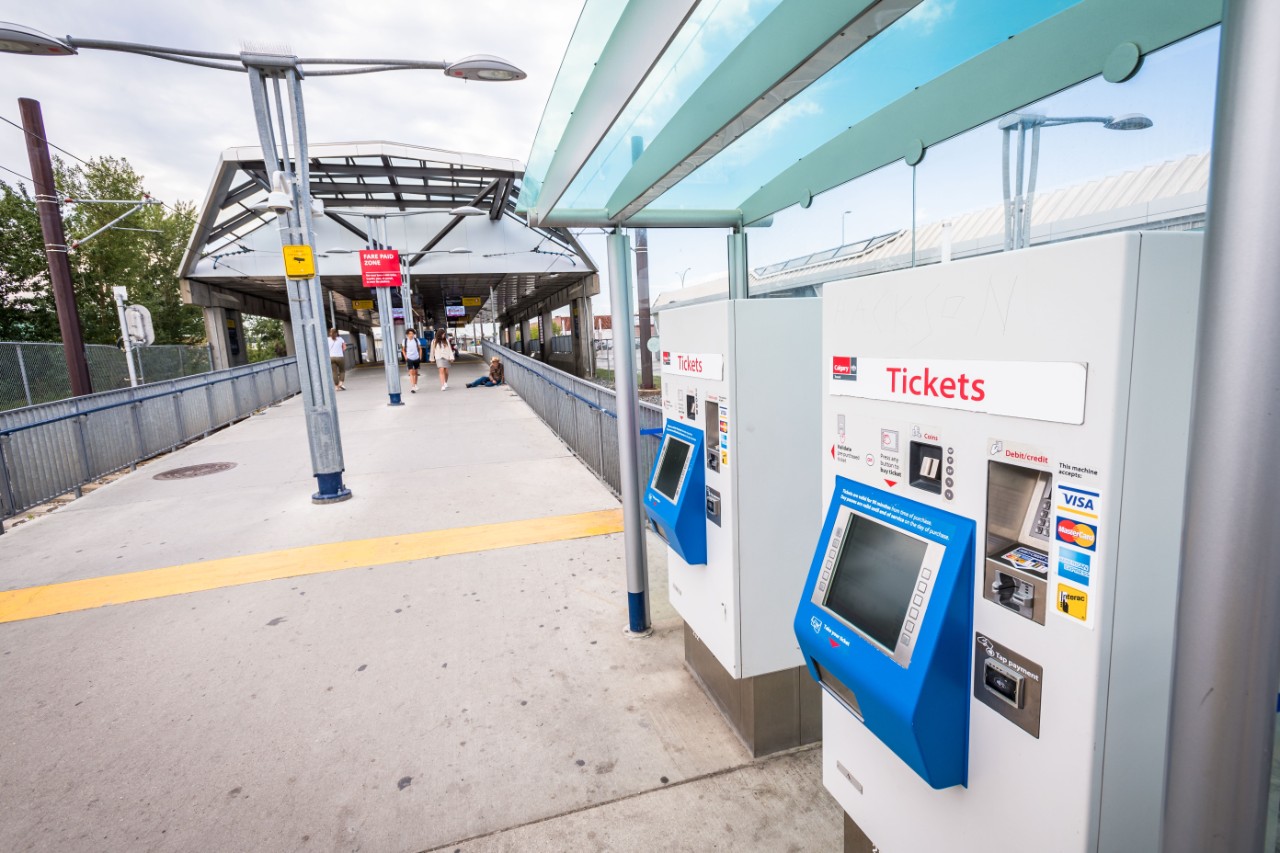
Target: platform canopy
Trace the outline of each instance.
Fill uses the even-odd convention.
[[[385,142],[314,144],[309,147],[312,197],[324,203],[325,214],[315,221],[317,264],[324,288],[337,294],[338,313],[368,326],[372,316],[353,303],[374,298],[362,285],[357,251],[367,246],[366,214],[385,215],[388,248],[398,249],[409,269],[415,309],[425,317],[443,322],[445,299],[467,306],[466,322],[516,316],[537,305],[553,307],[599,291],[596,265],[566,228],[531,227],[514,206],[524,169],[520,161]],[[226,149],[221,155],[181,267],[184,296],[190,302],[288,319],[278,220],[263,204],[271,188],[260,147]],[[458,208],[479,208],[465,215]]]
[[[656,0],[586,0],[534,142],[518,207],[543,226],[719,227],[749,225],[899,159],[914,165],[929,147],[1099,74],[1116,83],[1135,73],[1145,55],[1221,22],[1222,0]]]

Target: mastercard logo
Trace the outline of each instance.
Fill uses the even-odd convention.
[[[1096,531],[1091,525],[1068,518],[1058,517],[1056,528],[1056,535],[1059,540],[1087,550],[1094,550],[1096,543]]]

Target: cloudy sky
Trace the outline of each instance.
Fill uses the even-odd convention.
[[[300,56],[356,56],[454,60],[473,53],[496,53],[527,71],[527,81],[499,84],[463,83],[430,71],[396,72],[345,78],[315,78],[304,84],[311,142],[378,139],[527,160],[542,112],[583,0],[398,0],[306,0],[231,0],[200,6],[163,0],[48,0],[41,4],[0,0],[0,19],[26,24],[51,34],[138,42],[234,53],[249,45],[288,49]],[[49,139],[81,157],[124,156],[145,176],[149,191],[166,201],[202,201],[219,151],[235,144],[257,144],[247,81],[243,74],[190,67],[127,54],[88,51],[73,58],[0,57],[0,116],[18,121],[17,97],[41,100]],[[1045,190],[1208,149],[1210,134],[1218,34],[1212,31],[1152,55],[1135,79],[1119,87],[1093,80],[1044,101],[1035,108],[1050,115],[1147,113],[1156,123],[1150,131],[1117,134],[1080,126],[1047,133],[1040,162],[1040,187]],[[752,267],[840,245],[842,234],[851,241],[911,225],[912,171],[900,162],[816,198],[809,210],[793,208],[776,216],[772,228],[750,231]],[[987,125],[932,149],[917,172],[917,219],[921,224],[1000,203],[1000,133]],[[725,275],[724,231],[649,231],[651,289],[657,292]],[[30,174],[21,131],[0,123],[0,167]],[[602,270],[607,268],[603,240],[589,233],[583,240]],[[606,280],[595,311],[608,311]]]
[[[316,78],[303,85],[312,142],[378,139],[526,159],[550,88],[581,7],[581,0],[487,0],[402,2],[333,0],[224,0],[211,4],[176,3],[171,0],[51,0],[45,4],[0,0],[0,19],[22,23],[53,35],[116,40],[233,53],[251,44],[288,48],[299,56],[378,57],[451,61],[473,53],[498,54],[524,69],[530,76],[519,83],[489,84],[451,80],[438,71],[393,72],[347,78]],[[123,155],[145,176],[148,190],[166,201],[203,199],[218,153],[228,146],[258,142],[246,75],[188,66],[132,55],[89,50],[74,58],[37,58],[0,55],[0,115],[18,121],[17,97],[40,100],[50,140],[79,156]],[[0,123],[0,165],[30,174],[21,132]]]

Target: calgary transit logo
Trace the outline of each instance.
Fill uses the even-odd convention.
[[[857,357],[851,357],[833,356],[832,371],[832,378],[837,380],[852,381],[857,381]]]

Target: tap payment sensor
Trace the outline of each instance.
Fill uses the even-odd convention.
[[[649,517],[668,542],[668,596],[685,623],[686,664],[754,755],[762,755],[819,739],[821,692],[807,675],[791,625],[814,541],[812,519],[821,511],[819,429],[822,384],[816,369],[820,356],[820,299],[730,299],[667,309],[660,314],[664,433],[644,501]]]
[[[823,686],[823,783],[847,812],[846,845],[871,843],[886,853],[913,851],[1159,851],[1160,830],[1202,240],[1198,233],[1131,233],[1108,235],[827,284],[823,298],[823,526],[793,625],[811,675]]]

